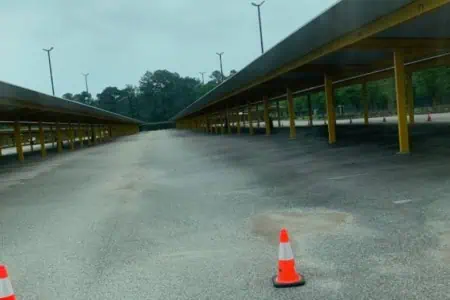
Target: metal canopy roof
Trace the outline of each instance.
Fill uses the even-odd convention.
[[[450,37],[450,6],[446,0],[384,0],[376,1],[342,0],[329,9],[292,34],[258,58],[236,74],[206,94],[172,118],[178,119],[204,111],[213,111],[212,106],[215,105],[215,110],[224,109],[227,105],[231,107],[243,104],[247,101],[260,102],[262,95],[267,95],[271,98],[284,94],[287,87],[294,89],[304,89],[323,84],[323,73],[336,74],[338,80],[344,78],[366,73],[392,66],[392,49],[396,47],[396,43],[381,47],[377,44],[362,43],[374,39],[404,39],[408,39],[402,48],[408,49],[412,46],[410,39],[419,39],[446,38]],[[371,24],[378,22],[387,16],[396,14],[401,9],[418,10],[417,17],[389,27],[389,21],[385,21],[387,29],[377,32],[368,39],[361,38],[361,43],[356,42],[355,47],[342,47],[334,51],[320,55],[304,64],[300,64],[297,68],[285,68],[290,64],[321,50],[326,46],[356,33],[362,28],[370,28]],[[441,49],[450,48],[449,43],[442,45],[433,44],[434,48],[416,52],[406,53],[406,60],[411,61],[441,53]],[[433,5],[440,8],[423,14],[420,10],[426,9]]]
[[[1,117],[0,121],[21,121],[64,122],[104,123],[142,124],[144,122],[88,105],[48,95],[0,81],[0,109]]]

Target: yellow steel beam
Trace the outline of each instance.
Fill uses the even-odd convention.
[[[265,127],[266,135],[270,135],[271,133],[270,123],[269,114],[269,100],[267,96],[265,96],[263,97],[264,115]]]
[[[420,60],[419,62],[411,64],[407,64],[406,69],[409,72],[413,72],[429,68],[444,66],[449,66],[450,64],[450,55],[446,54],[448,55],[442,55],[426,59]]]
[[[330,77],[326,75],[325,76],[325,89],[326,107],[328,122],[328,127],[329,143],[333,145],[336,141],[336,119],[334,103],[333,90],[332,81]]]
[[[247,111],[249,127],[249,133],[250,135],[254,135],[253,121],[252,116],[252,106],[250,102],[248,102],[247,105]]]
[[[19,161],[22,162],[24,161],[24,155],[22,143],[21,127],[19,122],[17,120],[14,124],[14,140],[15,140],[17,156]]]
[[[293,97],[291,89],[290,90],[288,87],[287,92],[288,109],[290,124],[290,133],[289,138],[291,139],[295,139],[296,137],[295,115],[294,105],[293,101]]]
[[[414,124],[415,122],[414,109],[414,93],[413,88],[412,73],[407,71],[406,76],[406,81],[407,79],[406,86],[406,90],[408,107],[409,123],[410,124]]]
[[[405,75],[404,58],[403,54],[401,50],[396,50],[394,53],[395,83],[396,91],[397,109],[398,119],[399,146],[400,153],[409,153],[409,140],[407,120],[406,111],[406,100]]]
[[[369,124],[369,116],[368,112],[369,106],[368,96],[367,89],[367,83],[364,81],[362,84],[361,92],[361,96],[363,109],[364,120],[364,124],[367,125]]]
[[[46,150],[45,139],[45,135],[43,127],[42,122],[39,122],[39,137],[40,143],[41,157],[46,157],[47,153]]]
[[[358,42],[350,46],[349,48],[362,50],[366,49],[370,50],[377,49],[384,49],[388,50],[393,49],[402,49],[406,51],[413,49],[450,49],[450,39],[446,38],[400,38],[394,37],[392,38],[368,38]]]
[[[361,83],[363,81],[374,81],[388,78],[394,76],[394,69],[392,65],[384,69],[379,69],[375,71],[370,73],[362,74],[353,78],[349,77],[341,80],[337,83],[333,84],[335,88],[357,84]],[[429,57],[425,58],[405,64],[406,72],[411,73],[430,68],[450,65],[450,55],[441,55],[434,57]]]
[[[63,149],[63,141],[61,129],[60,125],[57,121],[56,125],[56,129],[57,143],[57,152],[61,153]]]
[[[308,114],[309,120],[309,124],[307,125],[312,126],[313,126],[313,113],[311,99],[311,95],[309,92],[307,95]]]
[[[450,3],[450,0],[414,0],[414,1],[389,14],[381,17],[323,46],[310,52],[306,55],[297,60],[291,62],[264,76],[250,84],[234,91],[215,101],[211,102],[208,106],[213,105],[226,99],[277,77],[288,72],[314,61],[319,58],[337,51],[350,46],[356,43],[395,26],[406,22]]]

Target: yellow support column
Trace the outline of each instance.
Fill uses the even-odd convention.
[[[236,118],[237,125],[236,123],[237,129],[237,134],[240,135],[241,133],[240,118],[241,118],[240,114],[240,110],[238,106],[238,108]]]
[[[53,127],[54,126],[50,125],[50,137],[52,144],[52,148],[56,147],[55,146],[56,137],[56,133],[53,131]]]
[[[248,102],[247,105],[247,111],[249,127],[249,133],[250,135],[254,135],[253,121],[252,118],[252,107],[251,103]]]
[[[279,100],[277,100],[276,103],[277,115],[278,127],[281,127],[281,120],[280,109]]]
[[[19,161],[22,162],[24,161],[24,155],[22,143],[21,129],[20,124],[17,120],[14,124],[14,136],[16,147],[17,156]]]
[[[221,119],[220,117],[221,134],[224,135],[225,133],[225,118],[224,115]]]
[[[209,115],[208,120],[208,125],[209,133],[211,133],[211,135],[214,131],[213,125],[214,121],[213,116]]]
[[[368,99],[367,87],[367,83],[365,81],[362,83],[362,87],[361,94],[363,108],[364,124],[367,125],[369,124],[369,119],[368,110],[369,106]]]
[[[102,142],[106,142],[107,140],[106,129],[104,125],[101,125],[100,128],[101,132],[101,136]]]
[[[74,150],[75,148],[74,144],[75,144],[74,132],[72,124],[67,125],[69,126],[69,138],[70,146],[70,150]]]
[[[307,97],[308,113],[309,120],[308,125],[312,127],[313,125],[313,113],[311,99],[311,94],[308,94]]]
[[[404,55],[402,51],[396,50],[394,53],[394,60],[395,82],[396,91],[397,109],[398,121],[399,143],[399,149],[400,153],[409,153],[409,141],[407,120],[406,103],[405,71],[404,62]]]
[[[290,133],[289,138],[291,139],[295,139],[296,137],[295,117],[295,113],[294,108],[292,91],[288,88],[287,91],[288,111],[289,115],[290,127]]]
[[[31,125],[28,125],[29,141],[29,143],[31,151],[32,152],[34,151],[33,142],[33,137],[32,132]]]
[[[41,157],[46,157],[47,153],[46,151],[45,138],[44,131],[43,127],[42,122],[39,122],[39,136],[41,152]]]
[[[92,144],[96,145],[97,143],[97,130],[95,125],[91,125],[92,139]]]
[[[409,117],[409,124],[413,124],[415,123],[414,108],[414,94],[412,77],[412,73],[410,72],[409,72],[406,74],[407,78],[407,87],[406,85],[407,91],[408,113]]]
[[[329,143],[333,145],[336,141],[336,117],[334,103],[333,91],[332,82],[331,78],[329,76],[325,75],[325,89],[326,107],[328,122],[328,127]]]
[[[88,146],[91,146],[92,144],[92,131],[91,131],[92,129],[90,125],[87,125],[85,131],[86,129],[87,135],[87,141]]]
[[[228,107],[226,110],[226,123],[228,127],[227,130],[228,134],[232,134],[232,118],[229,112]]]
[[[256,102],[255,106],[255,110],[257,123],[257,128],[260,128],[260,117],[258,108],[258,104]]]
[[[61,153],[63,149],[63,145],[62,134],[61,130],[60,125],[59,123],[56,123],[56,128],[57,144],[57,152]]]
[[[82,126],[80,122],[78,123],[77,136],[78,137],[80,144],[80,148],[83,148],[84,146],[84,135],[82,130]]]
[[[271,133],[270,123],[269,114],[269,101],[267,96],[264,96],[263,99],[264,110],[264,114],[265,128],[266,134],[268,137]]]
[[[104,141],[108,141],[109,139],[109,131],[106,125],[103,125],[103,135]],[[133,134],[135,133],[135,129],[133,125],[131,128]]]
[[[103,137],[102,127],[100,124],[97,129],[98,129],[98,139],[100,143],[103,143],[104,142]],[[126,128],[127,133],[128,135],[128,131]]]

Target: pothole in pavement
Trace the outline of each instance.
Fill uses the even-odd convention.
[[[252,229],[252,233],[265,239],[271,244],[278,245],[279,232],[282,227],[284,227],[288,229],[292,239],[296,240],[301,239],[307,235],[331,234],[339,230],[342,226],[353,222],[353,217],[350,213],[321,209],[316,209],[312,210],[279,212],[272,212],[260,214],[253,217],[251,221]]]

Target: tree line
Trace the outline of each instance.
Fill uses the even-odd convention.
[[[450,68],[445,66],[416,71],[412,75],[414,102],[415,110],[425,112],[430,111],[437,112],[450,111]],[[387,115],[392,115],[396,114],[396,99],[394,77],[374,81],[367,82],[367,96],[369,111],[373,114],[381,113]],[[338,113],[358,115],[363,112],[362,93],[362,84],[355,84],[335,89],[334,93],[335,97],[335,105]],[[319,115],[325,114],[325,95],[323,91],[314,92],[310,94],[313,110]],[[307,95],[303,95],[294,98],[296,115],[306,116],[308,112]],[[286,101],[281,101],[280,106],[284,115],[286,115],[287,105]]]
[[[142,76],[137,85],[127,85],[123,88],[108,86],[94,98],[85,91],[78,94],[65,93],[63,98],[95,106],[106,110],[142,120],[148,122],[155,122],[166,121],[219,84],[223,80],[232,76],[237,72],[233,70],[222,79],[222,73],[216,70],[210,74],[207,81],[203,82],[196,78],[190,77],[182,77],[178,73],[165,70],[158,70],[153,72],[148,71]],[[413,73],[413,90],[416,108],[425,107],[436,108],[450,104],[450,68],[445,66],[428,69]],[[375,112],[383,111],[392,114],[396,114],[395,92],[393,77],[381,80],[369,82],[367,87],[369,110]],[[336,105],[342,111],[348,113],[361,113],[363,109],[361,99],[361,85],[357,84],[336,89],[335,93]],[[323,91],[310,94],[313,108],[318,114],[323,114],[325,109],[325,96]],[[305,96],[294,98],[296,114],[300,115],[307,114],[308,108]],[[280,107],[285,110],[287,106],[285,101],[280,101]]]
[[[123,88],[112,86],[105,87],[102,92],[97,94],[95,98],[86,91],[77,94],[67,93],[61,96],[65,99],[76,101],[104,109],[114,113],[121,114],[147,122],[157,122],[166,121],[206,93],[217,86],[222,81],[234,75],[237,71],[231,70],[229,75],[222,76],[220,71],[213,71],[209,76],[207,81],[203,82],[196,78],[190,77],[182,77],[178,73],[165,70],[157,70],[153,72],[147,71],[140,79],[137,85],[127,85]]]

